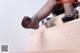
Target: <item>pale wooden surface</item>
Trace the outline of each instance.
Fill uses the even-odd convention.
[[[28,52],[18,52],[21,53],[80,53],[80,50],[54,50],[56,51],[51,50],[47,51],[49,50],[45,51],[40,51]]]
[[[24,53],[80,53],[80,18],[66,23],[62,23],[61,18],[59,18],[64,16],[64,14],[61,15],[56,17],[60,19],[57,19],[56,23],[57,25],[53,27],[49,28],[47,28],[44,26],[40,27],[38,30],[37,29],[35,33],[31,34],[30,38],[29,42],[30,41],[29,47],[30,46],[29,50],[31,50],[31,52],[21,52]]]

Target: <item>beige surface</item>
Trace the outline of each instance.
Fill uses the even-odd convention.
[[[34,52],[36,51],[32,52],[19,52],[22,53],[80,53],[80,50],[54,50],[56,51],[50,50],[52,51],[48,50],[50,51],[46,50],[48,51],[38,51]]]
[[[36,32],[31,34],[29,42],[30,42],[29,46],[30,46],[29,50],[33,52],[29,52],[32,53],[80,53],[80,18],[66,23],[62,23],[61,19],[62,18],[58,18],[63,16],[65,15],[63,14],[57,17],[57,19],[58,17],[56,24],[58,25],[50,28],[45,28],[45,26],[40,27],[37,31],[36,29]],[[22,52],[25,53],[30,53],[28,52]],[[35,51],[37,52],[34,52]]]

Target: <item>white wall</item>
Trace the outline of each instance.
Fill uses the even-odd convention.
[[[21,25],[21,23],[23,16],[27,15],[31,17],[33,15],[36,13],[47,0],[0,0],[0,45],[8,45],[9,47],[9,49],[10,53],[19,52],[30,51],[28,50],[29,46],[28,47],[29,42],[28,39],[30,38],[28,38],[30,33],[32,32],[36,32],[34,30],[26,29],[24,29]]]

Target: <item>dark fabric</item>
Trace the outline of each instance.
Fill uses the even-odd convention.
[[[52,11],[52,14],[58,15],[64,13],[64,8],[62,4],[60,3],[59,3],[56,5],[55,6]],[[78,5],[78,3],[75,3],[79,1],[77,0],[75,0],[72,4],[75,9]],[[58,0],[58,1],[59,1],[60,0]]]

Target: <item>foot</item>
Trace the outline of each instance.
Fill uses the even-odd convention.
[[[37,20],[32,20],[32,19],[26,16],[25,16],[22,21],[21,25],[25,28],[27,28],[38,29],[39,25],[39,22],[35,21]]]
[[[64,23],[70,21],[71,21],[78,18],[78,12],[77,9],[74,16],[66,16],[62,18],[62,20]]]

